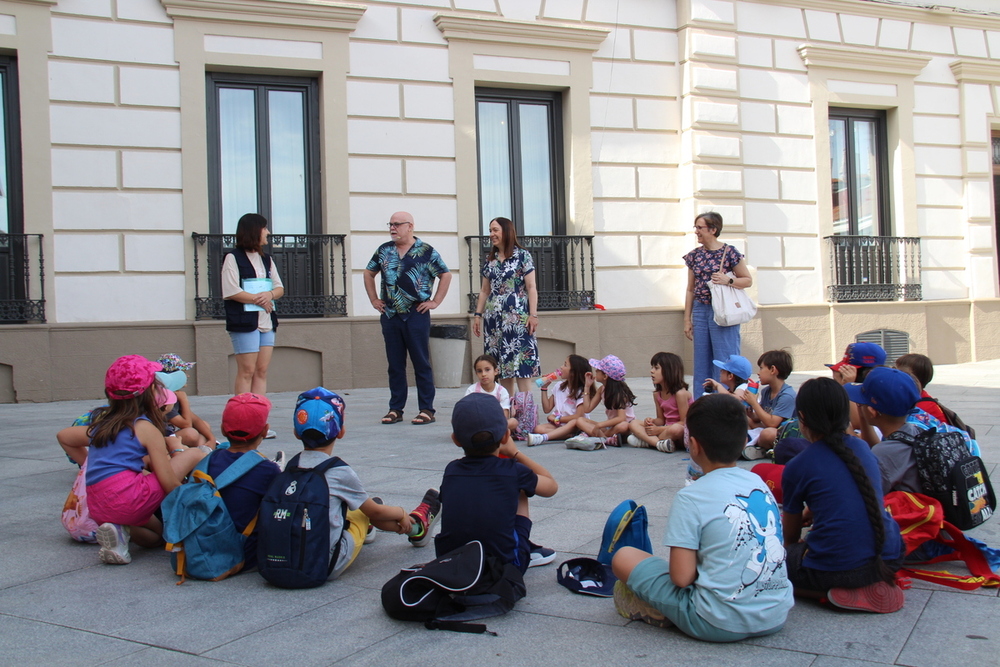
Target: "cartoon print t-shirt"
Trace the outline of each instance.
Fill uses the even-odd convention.
[[[700,617],[717,628],[736,633],[753,633],[773,628],[784,622],[788,611],[793,606],[792,587],[787,578],[779,509],[773,497],[759,476],[737,467],[713,470],[678,492],[673,503],[663,543],[667,546],[687,548],[698,552],[693,598],[695,609]]]

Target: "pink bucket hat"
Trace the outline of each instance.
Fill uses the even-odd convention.
[[[123,399],[136,397],[143,393],[155,380],[155,373],[163,368],[159,363],[153,362],[139,355],[128,355],[119,358],[110,366],[106,373],[105,380],[106,393],[109,398],[116,399]]]
[[[618,381],[624,381],[626,374],[626,370],[622,361],[616,355],[608,355],[601,360],[593,359],[588,359],[592,368],[603,371],[609,378]]]

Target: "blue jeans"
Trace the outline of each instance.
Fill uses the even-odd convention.
[[[713,364],[713,360],[725,361],[733,354],[740,354],[741,348],[740,325],[725,327],[715,324],[712,305],[695,301],[693,305],[692,318],[694,354],[693,383],[692,390],[695,400],[704,393],[703,384],[706,378],[718,380],[720,376],[720,369]]]
[[[406,372],[408,355],[413,365],[417,391],[419,410],[434,413],[435,386],[429,356],[429,342],[430,314],[413,311],[409,313],[398,313],[391,318],[383,314],[380,319],[387,357],[390,394],[389,408],[402,412],[406,404],[408,392]]]

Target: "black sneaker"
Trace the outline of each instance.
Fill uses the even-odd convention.
[[[529,541],[530,551],[530,561],[528,567],[534,567],[546,565],[553,562],[557,556],[557,552],[553,549],[542,546]]]
[[[441,509],[442,505],[439,498],[439,494],[438,490],[432,488],[427,491],[424,496],[422,501],[409,515],[418,522],[419,522],[423,529],[421,533],[415,536],[408,537],[411,544],[416,547],[422,547],[429,543],[431,536],[431,530],[440,516]]]

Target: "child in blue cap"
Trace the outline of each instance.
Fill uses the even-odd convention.
[[[329,579],[335,579],[354,561],[364,544],[372,542],[375,536],[374,528],[409,536],[412,546],[423,547],[430,541],[431,530],[440,512],[441,506],[436,489],[429,489],[416,509],[408,513],[401,507],[384,505],[379,497],[369,497],[356,473],[347,464],[327,468],[324,474],[328,484],[330,497],[329,514],[331,559],[335,554],[338,561],[334,563]],[[345,403],[341,396],[322,387],[317,387],[298,395],[293,416],[294,435],[303,443],[304,450],[287,463],[289,467],[316,468],[331,457],[335,442],[345,435],[344,421]],[[343,508],[345,504],[347,509],[345,522]]]

